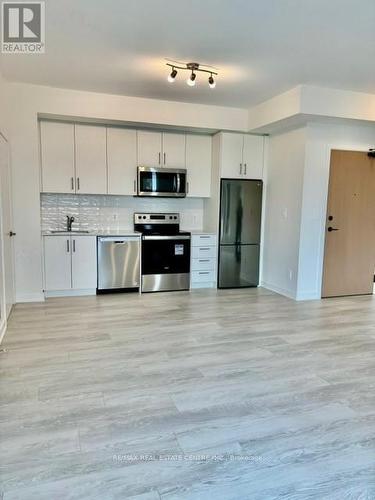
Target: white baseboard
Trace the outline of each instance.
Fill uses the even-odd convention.
[[[81,296],[96,295],[96,289],[81,289],[79,290],[65,290],[49,291],[45,291],[44,293],[46,298],[59,297],[68,297]]]
[[[296,295],[294,291],[280,287],[264,281],[262,281],[260,285],[262,287],[279,294],[287,297],[291,299],[296,300]]]
[[[16,303],[38,302],[44,302],[45,298],[43,292],[36,292],[38,293],[34,293],[18,294],[16,296]]]
[[[312,292],[298,292],[296,298],[297,301],[318,300],[322,299],[321,298],[317,292],[315,291]]]

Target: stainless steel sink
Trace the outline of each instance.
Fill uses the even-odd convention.
[[[75,234],[90,233],[90,231],[86,230],[74,230],[70,231],[62,230],[52,230],[51,233],[56,234]]]

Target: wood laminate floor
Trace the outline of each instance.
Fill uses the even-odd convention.
[[[260,289],[249,290],[205,291],[136,295],[115,295],[47,300],[44,304],[17,305],[13,311],[0,356],[1,377],[0,444],[1,488],[4,500],[126,499],[141,500],[306,500],[364,500],[375,499],[375,298],[371,296],[342,298],[298,303]]]

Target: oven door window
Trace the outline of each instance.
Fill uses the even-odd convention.
[[[171,172],[140,172],[140,191],[146,193],[165,193],[169,194],[180,193],[185,193],[185,184],[186,183],[185,174],[179,174]]]
[[[142,274],[159,274],[182,273],[190,273],[190,240],[142,240]]]

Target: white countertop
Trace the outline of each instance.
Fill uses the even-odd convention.
[[[42,236],[67,236],[71,235],[84,236],[136,236],[140,237],[142,233],[132,230],[134,229],[111,229],[107,230],[94,230],[87,232],[81,232],[78,230],[73,230],[72,232],[64,231],[60,232],[44,231],[42,232]],[[181,228],[181,231],[189,232],[193,235],[199,235],[203,234],[208,235],[216,235],[216,233],[211,231],[197,230],[192,230]]]
[[[95,230],[87,232],[81,232],[78,230],[74,230],[70,232],[66,231],[61,232],[43,231],[42,236],[90,236],[135,236],[140,237],[142,234],[131,229],[113,229],[111,230]]]

